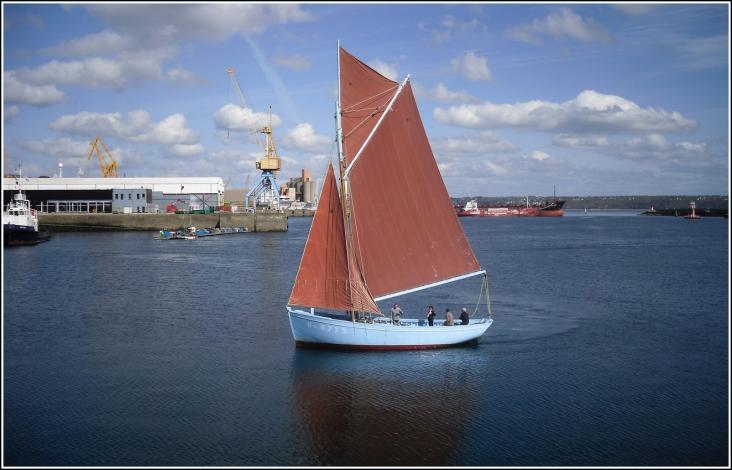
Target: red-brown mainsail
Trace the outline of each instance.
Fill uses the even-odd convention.
[[[455,213],[429,144],[410,85],[406,83],[387,114],[363,149],[348,175],[351,191],[351,210],[354,251],[370,292],[377,298],[386,295],[438,282],[479,271],[480,267]],[[341,68],[350,63],[341,60]]]

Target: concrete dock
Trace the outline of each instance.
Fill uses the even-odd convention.
[[[39,222],[40,230],[51,231],[158,231],[162,229],[171,230],[184,229],[191,226],[200,228],[211,227],[245,227],[251,232],[283,232],[288,230],[288,214],[279,212],[234,213],[223,212],[210,214],[139,213],[127,214],[92,213],[39,213]]]

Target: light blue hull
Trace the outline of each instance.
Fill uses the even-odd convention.
[[[477,339],[489,328],[493,320],[484,318],[471,321],[469,325],[442,326],[442,321],[436,321],[433,327],[419,325],[417,319],[403,319],[400,326],[387,323],[364,323],[332,318],[313,314],[308,311],[287,307],[293,336],[298,345],[309,346],[326,346],[359,349],[425,349],[445,347]]]

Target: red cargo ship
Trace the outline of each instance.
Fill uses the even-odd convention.
[[[457,215],[461,217],[560,217],[564,215],[563,207],[566,202],[562,200],[554,200],[550,202],[543,202],[518,206],[518,205],[505,206],[489,205],[478,205],[477,200],[469,200],[463,208],[456,205]]]

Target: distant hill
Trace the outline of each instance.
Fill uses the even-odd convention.
[[[596,209],[604,210],[620,209],[647,210],[653,207],[657,209],[679,209],[688,208],[690,202],[695,202],[698,209],[725,209],[729,208],[728,195],[683,195],[661,196],[557,196],[557,199],[566,200],[564,208],[569,210]],[[479,197],[472,197],[452,198],[453,204],[463,206],[468,200],[476,199],[480,205],[515,205],[526,204],[526,196],[498,197]],[[529,196],[529,203],[540,201],[550,201],[552,197]]]

